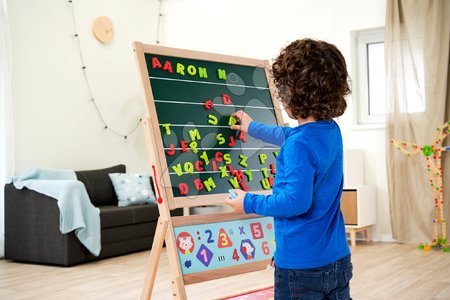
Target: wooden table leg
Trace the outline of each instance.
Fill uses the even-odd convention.
[[[365,236],[365,238],[366,242],[370,242],[371,240],[370,230],[371,229],[367,228],[364,230]]]
[[[356,231],[353,229],[351,229],[350,232],[351,246],[354,247],[356,246]]]

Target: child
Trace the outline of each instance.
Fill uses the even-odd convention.
[[[227,198],[226,202],[237,212],[254,213],[261,215],[274,217],[276,246],[275,261],[275,299],[350,299],[349,282],[352,277],[352,266],[349,248],[347,242],[343,217],[340,210],[340,200],[343,187],[343,149],[341,133],[337,124],[332,118],[341,116],[347,107],[345,98],[350,92],[345,60],[340,52],[334,45],[321,41],[304,39],[295,41],[282,50],[272,67],[273,77],[282,103],[289,117],[298,121],[298,126],[294,128],[266,125],[253,121],[249,115],[242,111],[237,111],[232,115],[240,122],[230,128],[246,132],[258,139],[281,146],[277,160],[277,172],[272,195],[258,195],[236,190],[237,197],[233,199]]]

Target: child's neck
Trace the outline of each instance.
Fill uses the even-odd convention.
[[[307,123],[316,122],[316,120],[311,116],[308,117],[304,119],[302,118],[297,119],[299,127],[301,125],[303,125]]]

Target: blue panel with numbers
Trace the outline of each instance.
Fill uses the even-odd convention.
[[[227,267],[269,259],[273,256],[275,249],[275,243],[273,221],[272,217],[262,217],[249,219],[205,224],[176,227],[174,230],[175,239],[183,275],[199,272]]]

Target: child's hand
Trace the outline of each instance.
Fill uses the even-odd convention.
[[[235,118],[240,124],[235,124],[231,126],[231,129],[236,130],[243,131],[241,132],[247,133],[250,122],[254,120],[248,115],[248,114],[241,110],[239,110],[232,114],[231,116]]]
[[[246,194],[247,193],[241,190],[235,189],[234,192],[238,195],[233,199],[231,199],[229,194],[225,202],[225,203],[229,205],[235,212],[240,213],[244,213],[244,198]]]

